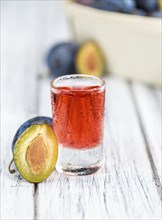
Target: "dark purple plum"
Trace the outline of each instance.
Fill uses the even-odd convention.
[[[158,0],[136,0],[136,2],[137,8],[142,9],[147,12],[152,12],[158,10]]]
[[[92,7],[100,9],[105,10],[116,12],[128,13],[132,13],[132,12],[136,7],[135,0],[96,0],[91,3],[91,5]]]
[[[141,9],[137,9],[133,11],[133,14],[143,16],[147,16],[147,12]]]
[[[82,4],[83,5],[90,6],[90,4],[94,1],[92,0],[76,0],[76,3]]]
[[[162,11],[155,11],[149,14],[149,15],[153,17],[162,18]]]
[[[76,44],[72,42],[67,42],[69,43],[60,43],[56,45],[51,48],[47,55],[47,64],[51,73],[52,76],[55,77],[61,76],[63,75],[72,74],[76,73],[75,68],[75,55],[77,50],[77,46]]]
[[[22,133],[29,127],[34,124],[49,124],[52,128],[52,118],[43,116],[37,116],[39,117],[35,117],[30,119],[22,124],[16,132],[16,133],[13,139],[12,144],[12,151],[14,150],[14,146],[17,140]]]

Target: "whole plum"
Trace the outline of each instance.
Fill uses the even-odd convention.
[[[137,9],[135,10],[134,10],[133,14],[143,16],[147,16],[147,12],[141,9]]]
[[[75,69],[74,58],[77,50],[77,46],[75,43],[71,42],[67,43],[60,43],[56,45],[51,48],[47,55],[47,64],[48,66],[52,76],[55,77],[61,76],[64,75],[71,74],[75,73]]]
[[[136,6],[135,1],[136,0],[95,0],[95,1],[91,3],[91,5],[92,7],[104,10],[106,10],[115,12],[130,13],[134,10]]]
[[[156,0],[136,0],[137,9],[138,8],[145,10],[147,12],[152,12],[158,10],[158,1]]]

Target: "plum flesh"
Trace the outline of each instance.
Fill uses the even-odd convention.
[[[52,118],[43,116],[37,116],[39,117],[35,117],[30,119],[22,124],[17,131],[13,139],[12,144],[12,152],[14,148],[14,146],[15,144],[20,135],[29,127],[34,124],[50,124],[48,125],[52,126]]]
[[[53,130],[51,126],[52,119],[47,117],[38,117],[31,119],[26,122],[22,125],[20,127],[16,133],[13,142],[12,151],[13,149],[13,160],[15,164],[17,169],[23,178],[32,183],[37,183],[41,182],[47,178],[52,172],[56,164],[58,155],[58,145],[56,137]]]

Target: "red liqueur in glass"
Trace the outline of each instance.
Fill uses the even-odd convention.
[[[85,149],[92,148],[101,143],[103,136],[103,129],[104,107],[104,91],[98,92],[98,86],[86,86],[84,87],[60,87],[56,88],[61,92],[51,94],[53,113],[52,111],[53,119],[53,127],[59,142],[62,146],[77,149]]]
[[[70,164],[70,170],[81,169],[89,162],[91,166],[95,166],[96,161],[100,162],[101,158],[98,161],[97,156],[102,154],[103,127],[104,119],[105,86],[104,81],[96,77],[89,76],[85,75],[71,75],[61,77],[51,82],[51,98],[52,108],[53,128],[58,140],[59,146],[59,160],[62,165],[59,165],[66,167],[66,163]],[[93,155],[93,151],[98,151],[95,158],[88,158],[88,154]],[[71,162],[75,160],[75,163]],[[80,161],[83,161],[82,165]],[[78,176],[78,170],[77,173]]]

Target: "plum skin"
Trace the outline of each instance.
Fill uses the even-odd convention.
[[[161,18],[162,16],[161,12],[162,8],[162,5],[161,0],[76,0],[77,3],[91,7],[103,10],[116,12],[120,12],[130,14],[134,14],[144,16],[150,16],[157,17]]]
[[[53,131],[53,130],[49,124],[33,124],[25,130],[15,143],[13,154],[13,159],[17,169],[22,177],[28,181],[28,182],[35,183],[39,183],[47,179],[52,172],[56,164],[58,156],[58,143],[55,135]],[[44,153],[43,163],[39,163],[40,156],[42,151],[33,151],[29,154],[32,145],[39,137],[44,138],[41,140],[43,140],[42,144],[44,145],[45,155]],[[36,167],[40,165],[38,172],[33,172],[34,165],[35,167],[35,161],[36,163]],[[34,159],[32,163],[28,159],[28,155],[36,159]],[[40,149],[40,144],[35,146],[33,147],[39,149]]]
[[[97,0],[90,3],[90,7],[91,5],[92,7],[104,10],[116,12],[127,13],[131,13],[136,7],[136,5],[135,0]]]
[[[14,149],[14,147],[17,140],[22,133],[29,127],[34,124],[49,124],[52,128],[52,118],[44,116],[37,116],[39,117],[35,117],[30,119],[22,124],[16,132],[16,133],[13,139],[12,144],[12,152]]]
[[[64,75],[70,74],[74,74],[76,72],[75,69],[75,65],[74,61],[75,55],[77,51],[77,46],[75,43],[71,42],[63,42],[65,43],[61,43],[57,44],[51,48],[47,55],[46,61],[49,69],[53,77],[58,77]]]
[[[144,11],[148,12],[152,12],[157,10],[158,8],[158,1],[156,0],[136,0],[137,8],[143,9]]]

